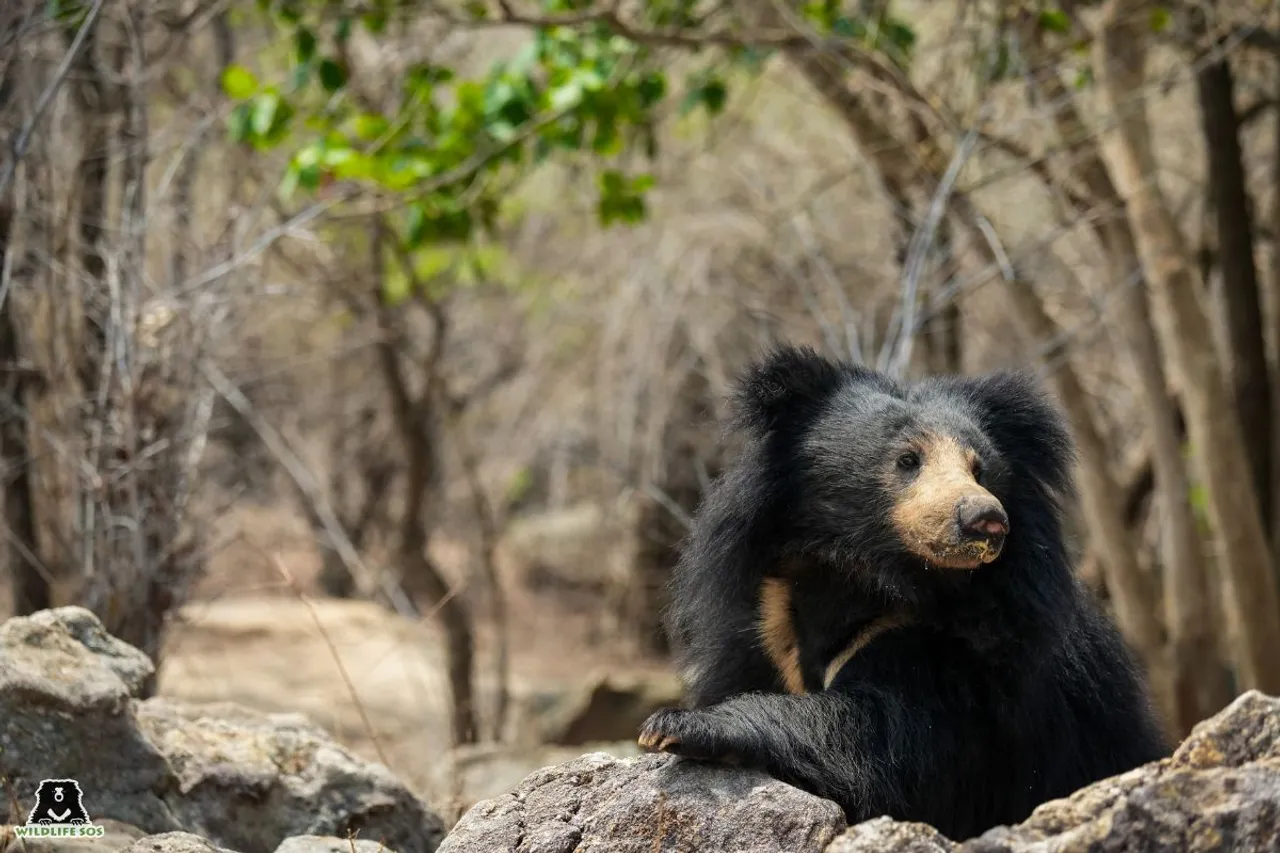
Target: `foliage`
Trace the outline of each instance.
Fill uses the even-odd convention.
[[[529,22],[530,40],[514,56],[494,63],[481,77],[464,78],[453,68],[427,62],[410,63],[394,82],[363,78],[348,57],[351,40],[357,32],[375,40],[389,40],[393,28],[431,13],[421,0],[374,0],[353,15],[340,0],[259,0],[258,9],[290,44],[282,83],[262,81],[249,68],[235,64],[222,75],[222,89],[236,104],[228,124],[232,139],[258,150],[285,149],[291,155],[281,193],[324,192],[335,182],[351,182],[389,198],[404,249],[414,253],[430,246],[463,244],[494,222],[502,195],[529,169],[553,156],[590,158],[599,162],[597,213],[603,225],[643,221],[654,176],[633,166],[658,156],[656,127],[662,108],[672,103],[670,76],[657,47],[621,28],[589,0],[543,0],[540,21]],[[801,10],[816,33],[855,41],[905,66],[915,37],[911,29],[882,11],[863,20],[835,0],[814,0]],[[711,117],[723,111],[729,95],[728,70],[760,71],[771,50],[745,42],[721,44],[686,75],[683,94],[674,105],[682,114],[704,109]],[[694,0],[648,0],[638,21],[652,33],[683,32],[689,40],[682,45],[698,54],[699,23]],[[458,8],[459,26],[485,27],[493,23],[490,11],[476,1]],[[405,283],[388,282],[403,296]]]

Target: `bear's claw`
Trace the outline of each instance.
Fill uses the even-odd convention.
[[[672,754],[693,759],[712,761],[720,761],[720,751],[715,745],[719,741],[705,715],[696,710],[667,708],[654,712],[642,726],[637,743],[647,752]]]

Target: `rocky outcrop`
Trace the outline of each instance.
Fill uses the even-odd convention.
[[[275,853],[397,853],[383,844],[364,839],[341,838],[330,836],[318,836],[307,835],[288,838],[278,847]]]
[[[998,828],[960,844],[927,826],[881,818],[847,828],[834,805],[755,773],[654,756],[623,760],[597,754],[532,774],[510,794],[475,805],[461,820],[441,847],[442,853],[477,853],[495,850],[533,850],[549,853],[595,850],[641,851],[736,850],[751,853],[1046,853],[1158,851],[1273,853],[1280,850],[1280,700],[1251,691],[1196,729],[1170,758],[1094,784],[1067,798],[1046,803],[1020,826]]]
[[[1280,700],[1251,691],[1196,728],[1171,757],[1087,787],[1066,798],[1044,804],[1025,821],[960,843],[927,826],[881,818],[847,828],[839,807],[758,773],[655,755],[621,758],[597,752],[534,771],[504,793],[474,805],[445,839],[441,821],[383,766],[360,760],[301,715],[257,713],[235,705],[134,698],[154,668],[136,649],[109,636],[90,612],[71,606],[9,621],[0,626],[0,780],[11,803],[9,823],[23,824],[42,779],[75,779],[91,820],[106,829],[102,838],[18,839],[12,826],[0,826],[0,853],[430,853],[586,853],[590,851],[738,851],[744,853],[1097,853],[1152,851],[1280,852]]]
[[[738,853],[818,853],[846,826],[840,808],[754,771],[729,771],[652,754],[625,760],[595,752],[562,765],[533,773],[508,795],[474,805],[441,845],[439,853],[473,853],[497,851],[648,853],[655,851],[734,851]]]
[[[164,699],[135,700],[137,689],[154,671],[144,654],[107,634],[90,611],[70,606],[10,620],[0,626],[0,772],[19,807],[30,810],[41,779],[68,778],[78,781],[91,819],[117,821],[149,836],[184,832],[240,853],[271,853],[289,837],[303,835],[347,837],[351,832],[401,853],[433,853],[444,833],[440,819],[382,766],[363,761],[299,716],[261,714],[233,705],[189,705]],[[165,849],[195,841],[163,835]],[[142,853],[150,839],[140,838],[129,849]],[[9,822],[24,823],[26,814],[14,814]]]

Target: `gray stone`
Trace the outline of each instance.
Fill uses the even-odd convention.
[[[1170,758],[1085,787],[1070,797],[1043,804],[1028,820],[1013,828],[996,828],[960,847],[960,853],[1064,853],[1077,850],[1105,853],[1127,851],[1232,851],[1236,853],[1273,853],[1280,850],[1280,700],[1252,691],[1237,698],[1228,708],[1197,726]]]
[[[214,844],[200,836],[186,832],[171,832],[146,836],[136,841],[123,852],[125,853],[238,853]]]
[[[623,760],[601,753],[591,753],[568,763],[533,773],[508,795],[476,804],[464,816],[439,848],[440,853],[489,853],[519,849],[523,853],[656,853],[663,851],[734,851],[738,853],[817,853],[846,826],[838,806],[752,771],[728,770],[666,756],[649,755]]]
[[[396,851],[377,842],[359,838],[343,838],[332,836],[305,835],[287,838],[274,853],[396,853]]]
[[[100,819],[93,817],[93,823],[103,827],[104,833],[101,837],[83,838],[32,838],[16,839],[11,826],[0,827],[0,851],[16,853],[116,853],[129,847],[137,840],[146,837],[147,833],[133,826],[108,819]]]
[[[30,808],[42,778],[73,778],[79,783],[91,821],[120,821],[171,846],[191,842],[165,833],[195,833],[239,853],[272,853],[287,837],[311,834],[344,837],[353,832],[373,842],[383,841],[398,853],[432,853],[444,834],[442,821],[384,767],[359,759],[301,716],[260,714],[234,705],[190,705],[157,698],[140,702],[132,698],[154,669],[143,653],[107,635],[92,612],[68,606],[0,624],[0,773],[21,808]]]
[[[77,607],[64,607],[6,621],[0,628],[0,776],[8,779],[17,802],[30,809],[42,778],[74,778],[80,783],[84,805],[92,819],[111,818],[153,833],[180,829],[163,796],[176,785],[164,758],[137,730],[131,710],[131,697],[153,670],[151,662],[139,651],[107,634],[91,611]]]
[[[516,744],[487,743],[463,745],[455,748],[453,755],[455,782],[459,806],[468,808],[481,800],[498,797],[512,790],[528,775],[543,768],[574,760],[587,752],[603,752],[619,758],[629,758],[642,754],[633,736],[625,741],[592,744],[585,748],[547,746],[523,746]]]
[[[852,827],[829,847],[827,853],[1073,853],[1142,853],[1146,851],[1273,853],[1280,850],[1280,700],[1254,691],[1238,697],[1228,708],[1197,726],[1168,760],[1152,763],[1086,787],[1068,797],[1043,804],[1024,822],[1014,827],[999,827],[960,845],[945,838],[929,827],[882,818]]]
[[[246,853],[270,853],[286,838],[299,835],[336,835],[344,838],[350,831],[403,853],[429,853],[445,834],[441,821],[382,766],[359,759],[300,715],[262,714],[230,704],[194,705],[154,698],[137,706],[137,721],[142,732],[168,760],[178,779],[179,796],[172,798],[172,809],[184,827]]]
[[[827,847],[825,853],[881,853],[888,850],[897,853],[953,853],[957,845],[927,824],[896,821],[886,817],[882,817],[856,824],[841,835]]]

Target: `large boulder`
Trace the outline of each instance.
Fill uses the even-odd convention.
[[[29,810],[34,804],[34,794],[42,779],[73,778],[79,782],[89,814],[94,818],[109,818],[156,833],[181,829],[165,798],[177,783],[164,757],[137,727],[133,714],[133,696],[155,669],[145,654],[108,634],[99,621],[88,609],[67,607],[9,620],[0,626],[0,777],[8,779],[18,803]],[[10,816],[16,822],[25,822],[26,814]]]
[[[199,705],[154,698],[135,706],[135,718],[140,731],[164,756],[177,778],[177,795],[167,798],[173,813],[182,827],[243,853],[271,853],[286,837],[306,835],[346,836],[350,833],[405,853],[433,850],[443,834],[443,824],[382,765],[360,760],[299,714],[262,714],[233,704]]]
[[[735,850],[750,853],[817,851],[840,853],[1136,853],[1143,851],[1274,853],[1280,850],[1280,699],[1250,691],[1195,729],[1170,758],[1085,787],[1069,797],[1045,803],[1019,826],[997,828],[960,844],[926,825],[879,818],[846,829],[839,808],[754,772],[656,756],[622,760],[598,753],[529,775],[512,793],[477,804],[465,815],[440,848],[441,853],[463,853],[515,849],[554,853],[593,851]]]
[[[440,853],[489,853],[516,849],[533,853],[647,853],[670,850],[734,851],[738,853],[818,853],[846,826],[843,814],[835,804],[815,797],[753,771],[730,771],[664,756],[649,755],[623,760],[603,753],[591,753],[568,763],[534,772],[509,794],[474,805],[440,846]]]
[[[1147,850],[1212,851],[1255,853],[1280,851],[1280,700],[1254,691],[1242,695],[1216,716],[1199,724],[1170,758],[1085,787],[1069,797],[1042,805],[1029,819],[1016,827],[995,829],[959,848],[964,853],[1053,853],[1082,850],[1104,853]]]
[[[65,607],[7,621],[0,628],[0,771],[21,808],[30,809],[41,779],[68,778],[78,781],[91,820],[115,820],[151,835],[186,831],[240,853],[271,853],[289,836],[314,835],[347,837],[352,832],[402,853],[433,853],[444,833],[441,819],[383,767],[360,759],[299,716],[259,714],[234,705],[190,705],[160,698],[137,701],[135,692],[154,670],[144,654],[107,634],[94,615],[81,607]],[[190,838],[173,836],[162,843],[188,844]],[[25,814],[10,815],[11,822],[25,822]]]

